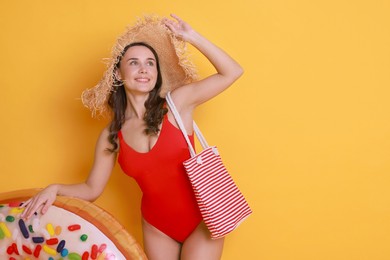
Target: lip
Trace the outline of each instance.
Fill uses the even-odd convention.
[[[148,82],[151,80],[148,78],[136,78],[134,79],[138,82]]]

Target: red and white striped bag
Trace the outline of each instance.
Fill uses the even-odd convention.
[[[190,141],[180,116],[170,96],[169,92],[166,97],[167,102],[187,142],[190,151],[191,157],[183,163],[194,191],[203,219],[211,234],[211,238],[216,239],[224,236],[232,231],[247,217],[252,213],[252,211],[242,194],[227,171],[215,146],[210,147],[194,121],[193,125],[195,133],[204,150],[197,155]]]

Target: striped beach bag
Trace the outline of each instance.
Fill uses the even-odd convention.
[[[245,218],[249,216],[252,212],[248,204],[224,166],[218,151],[217,147],[208,145],[206,141],[195,122],[194,123],[194,131],[203,149],[199,154],[196,154],[194,149],[190,141],[180,116],[175,107],[169,92],[166,97],[167,102],[174,116],[176,121],[184,136],[190,150],[191,158],[183,162],[194,191],[201,213],[205,223],[211,234],[211,238],[215,239],[223,237],[235,229]]]

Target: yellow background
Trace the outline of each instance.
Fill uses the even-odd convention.
[[[233,87],[197,110],[196,119],[210,143],[218,146],[228,168],[254,210],[254,214],[227,238],[223,259],[302,260],[364,259],[371,260],[390,259],[390,121],[389,117],[390,107],[390,1],[335,0],[325,1],[250,0],[236,1],[208,0],[186,1],[179,0],[165,1],[42,0],[32,1],[21,0],[0,2],[0,96],[1,143],[0,156],[0,192],[45,186],[52,182],[71,183],[85,180],[92,162],[95,140],[107,121],[92,119],[79,100],[80,92],[98,82],[105,68],[102,59],[109,56],[112,44],[128,23],[133,23],[137,17],[145,13],[164,15],[176,13],[238,60],[245,69],[245,74]],[[115,216],[141,242],[139,202],[141,194],[136,184],[116,167],[107,187],[96,203]],[[202,77],[214,71],[203,57],[193,50],[193,56]]]

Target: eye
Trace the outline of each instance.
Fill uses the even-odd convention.
[[[138,63],[138,61],[134,60],[132,60],[128,63],[131,65],[137,65]]]
[[[149,66],[154,66],[155,65],[154,61],[148,61],[147,64]]]

